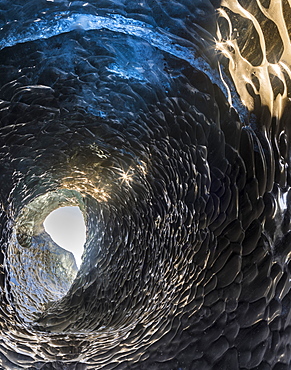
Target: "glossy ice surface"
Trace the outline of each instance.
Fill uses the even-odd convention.
[[[291,367],[290,218],[291,213],[290,140],[290,59],[291,12],[289,0],[222,1],[194,0],[93,0],[88,2],[59,0],[0,0],[0,215],[1,219],[0,280],[0,369],[36,369],[225,370],[230,369],[287,370]],[[54,242],[44,229],[43,222],[52,211],[65,207],[79,207],[86,224],[86,240],[79,270],[72,254]]]

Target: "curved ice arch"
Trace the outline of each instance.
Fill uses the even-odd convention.
[[[80,29],[85,31],[106,29],[113,32],[117,32],[143,39],[153,46],[162,51],[188,62],[192,66],[196,69],[205,73],[214,84],[218,85],[228,99],[229,103],[235,107],[242,117],[245,115],[244,109],[241,105],[240,101],[234,90],[229,88],[231,83],[217,63],[217,70],[212,68],[205,60],[198,55],[194,44],[177,36],[171,34],[164,30],[152,26],[144,22],[114,14],[108,14],[108,17],[101,16],[90,14],[84,14],[63,12],[53,15],[46,19],[38,19],[29,24],[23,31],[19,30],[18,21],[9,29],[9,35],[2,37],[0,44],[0,50],[9,47],[22,43],[43,39],[47,39],[58,35]]]

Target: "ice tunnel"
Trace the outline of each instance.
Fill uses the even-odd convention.
[[[122,370],[289,370],[291,366],[291,174],[290,169],[291,149],[291,5],[290,0],[142,0],[91,0],[87,2],[59,0],[1,0],[0,5],[0,370],[7,370]],[[78,256],[70,249],[82,234],[66,213],[54,222],[64,231],[63,221],[68,223],[67,245],[54,238],[45,221],[55,212],[77,211],[83,224],[82,240],[77,248]]]

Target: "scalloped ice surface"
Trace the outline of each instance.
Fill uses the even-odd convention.
[[[289,370],[291,365],[291,298],[290,287],[291,267],[290,86],[290,53],[291,13],[289,1],[243,1],[167,0],[121,1],[0,0],[0,238],[0,370],[85,370],[89,369],[214,370],[240,369]],[[56,244],[43,228],[43,222],[54,209],[69,206],[79,207],[84,217],[87,233],[81,267],[77,268],[73,255]]]

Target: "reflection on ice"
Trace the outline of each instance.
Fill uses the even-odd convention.
[[[211,81],[219,86],[227,96],[229,93],[225,83],[222,78],[223,71],[218,72],[218,70],[213,69],[206,60],[200,57],[194,44],[158,28],[155,28],[147,23],[115,14],[108,14],[108,17],[86,14],[71,13],[66,11],[56,14],[54,14],[47,18],[37,19],[29,24],[24,28],[16,22],[12,30],[8,28],[8,35],[4,36],[0,42],[0,50],[7,47],[22,43],[43,39],[47,39],[58,35],[76,30],[100,30],[104,29],[115,32],[133,36],[140,38],[144,40],[154,47],[169,54],[184,60],[197,69],[204,72],[209,77]],[[237,95],[233,92],[233,106],[237,105]]]

